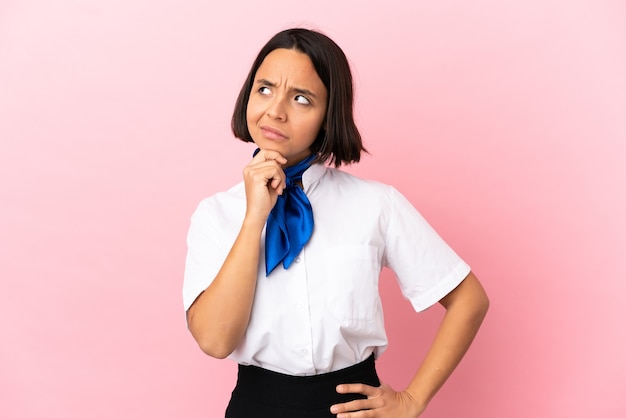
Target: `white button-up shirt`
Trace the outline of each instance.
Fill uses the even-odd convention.
[[[471,270],[428,224],[410,203],[393,187],[376,182],[361,179],[339,170],[316,163],[303,174],[303,187],[312,205],[315,225],[311,239],[287,271],[280,264],[269,276],[265,276],[264,251],[264,232],[261,238],[261,261],[258,267],[258,279],[251,316],[244,338],[229,358],[242,364],[253,365],[292,375],[314,375],[344,368],[364,360],[371,354],[380,355],[387,346],[378,282],[382,267],[387,266],[395,272],[403,294],[418,312],[434,304],[458,285]],[[183,289],[184,309],[188,309],[200,293],[207,288],[220,269],[241,227],[246,206],[243,182],[228,190],[203,200],[193,214],[187,239],[188,247]]]

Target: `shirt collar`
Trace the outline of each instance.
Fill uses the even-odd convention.
[[[310,166],[303,174],[302,179],[303,189],[305,192],[314,184],[319,181],[322,176],[326,173],[327,169],[325,165],[321,163],[317,163]]]

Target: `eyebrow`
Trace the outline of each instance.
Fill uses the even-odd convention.
[[[300,88],[293,87],[289,90],[300,94],[308,95],[314,98],[317,98],[317,95],[308,89]],[[261,79],[256,80],[256,84],[269,86],[270,87],[276,87],[276,84],[266,79],[261,78]]]

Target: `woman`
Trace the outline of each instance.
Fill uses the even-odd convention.
[[[204,353],[217,358],[228,357],[239,363],[238,380],[225,417],[417,417],[458,364],[479,328],[489,306],[486,294],[467,264],[448,247],[404,197],[390,186],[354,177],[337,169],[340,165],[358,162],[364,149],[353,119],[352,77],[345,55],[333,41],[321,33],[304,29],[289,29],[276,34],[260,51],[239,94],[232,121],[235,136],[258,147],[244,171],[242,183],[202,201],[194,213],[188,236],[188,249],[183,294],[189,329]],[[396,391],[379,381],[374,362],[387,346],[377,280],[383,265],[395,271],[402,291],[418,312],[438,302],[447,310],[430,349],[406,390]]]

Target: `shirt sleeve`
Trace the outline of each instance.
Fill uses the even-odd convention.
[[[187,254],[185,263],[185,267],[183,287],[183,305],[186,312],[196,299],[210,284],[217,274],[222,263],[220,247],[214,241],[217,236],[217,232],[211,221],[212,217],[211,215],[210,204],[208,200],[204,200],[198,206],[192,215],[190,225],[187,236]]]
[[[415,310],[419,312],[426,309],[436,303],[456,287],[470,273],[470,266],[461,259],[427,222],[406,198],[393,187],[391,202],[392,208],[387,233],[384,263],[395,272],[403,295],[411,302]]]

